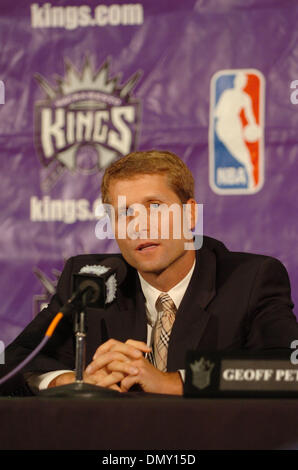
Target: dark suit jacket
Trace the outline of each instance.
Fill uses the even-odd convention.
[[[218,351],[260,351],[289,350],[291,342],[298,338],[298,325],[292,310],[289,279],[284,266],[277,260],[271,257],[229,251],[221,242],[205,236],[203,247],[196,252],[196,265],[188,287],[177,312],[169,344],[167,369],[171,371],[185,368],[185,357],[187,350]],[[135,269],[127,265],[128,272],[125,280],[118,290],[116,299],[105,309],[86,308],[88,329],[87,339],[86,364],[90,362],[97,347],[109,338],[114,338],[124,342],[130,338],[146,342],[147,328],[144,296],[141,289],[139,278]],[[68,260],[58,283],[57,290],[50,303],[25,329],[6,350],[6,366],[0,366],[0,372],[2,376],[25,358],[29,353],[41,340],[51,320],[71,295],[72,287],[72,274],[78,272],[83,265],[100,263],[109,256],[119,256],[123,259],[121,255],[99,255],[94,254],[76,256]],[[44,349],[23,371],[43,372],[60,369],[75,369],[73,323],[72,318],[64,317]],[[29,392],[21,373],[1,387],[0,393],[21,395]]]

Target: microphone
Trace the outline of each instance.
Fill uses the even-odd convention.
[[[119,258],[111,256],[102,261],[102,264],[94,265],[85,265],[77,274],[73,274],[73,294],[67,302],[56,315],[46,331],[43,339],[37,346],[23,361],[7,374],[0,379],[0,386],[19,372],[40,352],[52,336],[58,324],[66,314],[81,312],[82,308],[87,306],[102,307],[111,302],[116,298],[117,287],[124,281],[127,272],[127,268],[124,262]],[[101,393],[103,396],[115,394],[118,398],[118,392],[108,389],[83,383],[81,383],[83,377],[84,363],[85,331],[84,322],[84,314],[80,313],[75,323],[75,329],[77,334],[76,341],[76,383],[69,385],[63,387],[58,387],[58,392],[56,396],[66,396],[73,395],[89,397],[93,392],[97,394]],[[42,395],[49,396],[55,396],[55,390],[49,389],[39,393]]]
[[[117,287],[124,281],[127,273],[127,269],[125,264],[120,258],[110,257],[102,261],[101,264],[93,265],[87,265],[81,268],[78,273],[73,274],[73,294],[64,306],[62,307],[61,312],[64,314],[72,313],[83,307],[90,306],[96,308],[103,308],[114,300],[116,296]]]

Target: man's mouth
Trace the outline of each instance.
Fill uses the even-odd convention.
[[[150,251],[155,249],[155,248],[160,245],[157,243],[148,242],[146,243],[142,243],[137,246],[136,251],[141,252]]]

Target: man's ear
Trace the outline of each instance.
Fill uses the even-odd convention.
[[[195,199],[193,198],[189,198],[186,203],[187,207],[185,207],[186,211],[187,219],[187,227],[189,230],[193,230],[196,226],[198,218],[198,205]]]

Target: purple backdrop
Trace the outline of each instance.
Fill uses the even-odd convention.
[[[196,198],[204,207],[204,233],[222,240],[230,249],[262,253],[278,257],[287,267],[291,279],[294,302],[298,300],[296,267],[298,263],[296,244],[298,230],[296,184],[298,171],[297,144],[298,107],[291,84],[298,76],[297,8],[292,0],[252,0],[245,2],[233,0],[141,0],[137,3],[81,1],[40,2],[2,0],[0,8],[0,32],[1,44],[0,67],[1,93],[5,92],[5,103],[0,106],[1,179],[1,279],[0,339],[7,344],[28,324],[53,291],[65,259],[74,254],[92,252],[119,252],[114,240],[98,240],[95,235],[95,202],[100,196],[100,184],[105,165],[133,149],[161,148],[176,152],[189,165],[196,179]],[[249,189],[249,162],[253,163],[252,185]],[[245,78],[241,86],[236,84],[238,75]],[[250,124],[251,134],[242,130]]]

